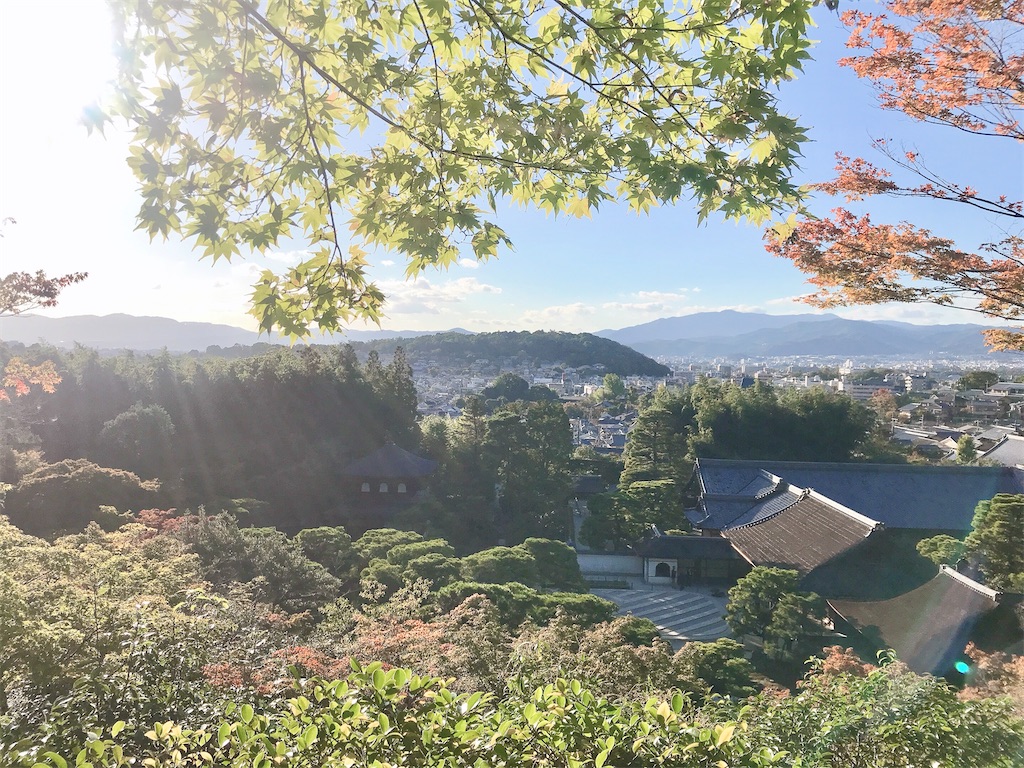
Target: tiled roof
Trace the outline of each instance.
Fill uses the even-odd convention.
[[[390,442],[383,447],[351,464],[341,471],[343,475],[351,477],[382,478],[409,478],[426,476],[432,473],[437,466],[436,462],[416,455]]]
[[[996,425],[989,428],[976,435],[977,438],[981,440],[1001,440],[1004,436],[1016,434],[1016,430],[1014,427],[1000,426]]]
[[[728,540],[720,537],[702,536],[659,535],[649,538],[632,546],[634,553],[641,557],[654,558],[710,559],[741,559]]]
[[[802,498],[796,503],[775,515],[759,522],[728,529],[724,534],[745,558],[754,565],[773,566],[793,569],[805,575],[861,543],[877,527],[877,523],[812,494]]]
[[[992,461],[1004,466],[1012,467],[1024,464],[1024,437],[1013,435],[1005,435],[998,443],[983,454],[980,458]]]
[[[916,672],[928,674],[943,674],[950,671],[955,657],[963,651],[971,630],[981,617],[998,606],[998,594],[944,566],[939,574],[922,586],[892,599],[876,602],[828,601],[837,612],[867,638],[882,648],[892,648],[900,659]]]
[[[786,485],[759,499],[730,497],[706,497],[703,501],[703,510],[694,510],[695,515],[688,515],[694,525],[708,529],[719,530],[760,521],[794,504],[801,498],[801,494],[792,490]]]
[[[750,482],[739,491],[737,495],[756,497],[776,487],[778,482],[778,479],[766,472],[762,471],[757,474]]]
[[[974,509],[978,501],[991,498],[998,493],[1024,493],[1024,471],[1005,467],[970,467],[834,463],[754,461],[699,459],[698,466],[702,487],[707,495],[735,494],[753,481],[764,470],[799,488],[811,488],[834,501],[893,528],[962,531],[970,530]]]

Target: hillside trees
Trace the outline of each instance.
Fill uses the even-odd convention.
[[[420,433],[415,424],[415,392],[408,363],[399,352],[391,359],[361,366],[347,346],[280,349],[238,359],[160,355],[104,358],[85,348],[52,355],[64,383],[55,394],[39,401],[35,430],[44,453],[52,462],[75,456],[159,478],[172,506],[231,508],[231,499],[254,498],[266,502],[261,513],[251,504],[249,522],[276,525],[291,530],[346,520],[345,498],[335,478],[340,469],[391,440],[416,451]]]
[[[837,207],[827,216],[804,215],[776,228],[768,241],[769,251],[792,260],[819,290],[810,300],[821,306],[899,302],[927,302],[980,312],[991,317],[1015,320],[1024,316],[1024,295],[1021,291],[1024,203],[996,190],[981,190],[967,181],[951,178],[939,169],[937,158],[927,158],[890,140],[878,139],[874,144],[884,160],[882,165],[837,153],[836,179],[816,185],[820,191],[852,203],[875,196],[909,198],[984,217],[992,233],[988,243],[964,244],[909,222],[879,223],[847,207]],[[876,87],[881,108],[901,112],[913,119],[974,136],[977,143],[1005,141],[1011,154],[1022,139],[1020,90],[1024,87],[1020,30],[1024,27],[1024,8],[1015,0],[956,0],[940,3],[888,0],[883,14],[849,8],[842,16],[850,31],[849,45],[860,53],[840,61]],[[1024,349],[1024,335],[1004,328],[986,331],[987,342],[997,349]]]
[[[253,311],[263,328],[303,334],[314,322],[329,331],[354,318],[379,319],[384,296],[365,276],[369,250],[391,248],[406,257],[410,277],[430,266],[448,267],[467,250],[475,259],[491,258],[510,243],[492,216],[506,201],[584,217],[607,200],[624,199],[637,211],[692,195],[702,218],[718,210],[728,217],[761,220],[799,195],[790,177],[804,132],[777,109],[772,89],[806,59],[809,3],[679,6],[549,2],[528,6],[497,0],[464,0],[451,4],[353,2],[324,6],[280,0],[192,0],[158,10],[131,0],[112,0],[119,35],[121,72],[110,116],[94,109],[91,124],[100,127],[114,115],[126,119],[134,133],[129,159],[143,195],[139,225],[152,236],[182,235],[213,259],[278,248],[291,237],[309,242],[312,253],[284,275],[265,271],[254,288]],[[367,141],[349,142],[350,132],[367,130]]]

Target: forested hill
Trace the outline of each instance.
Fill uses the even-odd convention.
[[[351,343],[361,358],[374,349],[381,355],[390,355],[399,346],[403,347],[411,364],[418,365],[431,363],[444,367],[461,367],[479,360],[495,363],[536,366],[542,364],[562,365],[574,368],[603,366],[604,371],[625,375],[668,375],[670,369],[633,349],[616,342],[586,333],[549,332],[545,331],[467,334],[450,332],[412,338],[383,339]]]

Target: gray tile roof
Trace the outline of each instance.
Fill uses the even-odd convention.
[[[727,539],[715,536],[694,536],[662,535],[649,538],[632,546],[633,551],[640,556],[650,558],[715,559],[737,560],[741,559]]]
[[[707,503],[712,503],[712,496],[735,494],[753,481],[764,470],[799,488],[811,488],[836,502],[890,527],[964,532],[969,530],[977,502],[991,498],[998,493],[1024,493],[1024,471],[1007,467],[970,467],[836,463],[752,461],[700,459],[697,466]]]
[[[356,461],[342,470],[342,474],[349,477],[384,478],[410,478],[427,476],[436,469],[437,462],[416,455],[390,442],[376,451]]]
[[[772,493],[760,499],[729,497],[706,497],[703,501],[703,510],[693,510],[694,514],[688,513],[688,517],[695,526],[707,529],[719,530],[760,521],[796,503],[802,495],[783,484]]]
[[[981,456],[982,459],[993,461],[1003,466],[1012,467],[1019,465],[1024,465],[1024,437],[1013,435],[1007,435]]]
[[[772,516],[755,523],[729,528],[724,534],[744,557],[754,565],[773,566],[793,569],[805,575],[863,542],[878,526],[875,522],[814,495],[807,495],[791,506]]]
[[[998,594],[944,566],[939,574],[922,586],[889,600],[872,602],[829,600],[834,610],[867,638],[881,648],[892,648],[900,659],[916,672],[941,675],[950,672],[956,656],[963,651],[971,630],[980,618],[998,606]]]

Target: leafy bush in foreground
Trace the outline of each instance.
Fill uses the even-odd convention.
[[[1024,724],[1010,715],[1004,701],[963,702],[939,680],[912,675],[896,663],[868,672],[831,674],[815,668],[797,696],[760,695],[741,705],[723,698],[696,710],[684,693],[674,693],[666,702],[658,699],[613,701],[595,696],[578,682],[559,679],[528,694],[497,697],[479,692],[456,695],[442,679],[417,676],[404,669],[384,669],[378,662],[363,668],[353,662],[354,673],[344,680],[296,679],[292,697],[257,705],[231,702],[213,722],[190,728],[171,721],[153,723],[146,731],[117,721],[89,735],[78,751],[58,754],[25,739],[2,763],[23,768],[65,768],[70,764],[111,768],[128,765],[227,768],[306,768],[368,766],[563,766],[567,768],[653,766],[755,768],[782,766],[789,768],[1014,768],[1024,756]]]

